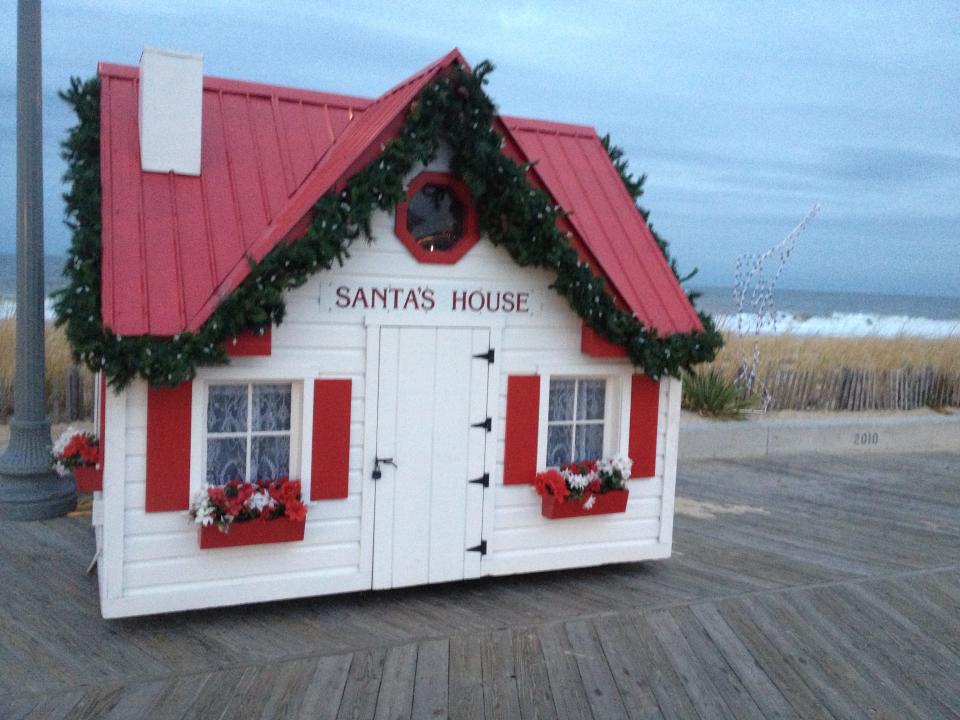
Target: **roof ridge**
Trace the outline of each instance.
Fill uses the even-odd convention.
[[[341,93],[237,79],[214,75],[203,74],[203,90],[232,92],[255,95],[280,96],[286,99],[308,99],[313,102],[345,108],[361,108],[365,109],[375,102],[375,99]],[[102,61],[98,65],[98,77],[107,76],[135,80],[139,80],[139,67]]]
[[[524,117],[500,115],[504,123],[511,130],[533,131],[588,138],[599,137],[599,134],[595,127],[589,125]]]

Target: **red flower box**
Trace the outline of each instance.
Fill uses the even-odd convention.
[[[299,541],[303,541],[305,530],[305,520],[294,521],[284,516],[271,520],[254,520],[230,524],[229,533],[222,533],[215,524],[200,527],[200,549],[207,549]]]
[[[602,494],[594,494],[595,502],[589,510],[584,508],[584,500],[567,500],[559,503],[556,495],[542,495],[542,516],[551,519],[557,519],[617,513],[625,512],[629,493],[627,489],[621,490],[612,490]]]
[[[97,491],[102,491],[103,470],[99,464],[94,466],[77,466],[73,468],[73,474],[75,479],[78,492],[82,492],[87,493]]]

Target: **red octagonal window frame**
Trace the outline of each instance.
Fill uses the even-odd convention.
[[[419,262],[441,264],[453,264],[460,260],[479,240],[479,235],[476,208],[469,190],[465,183],[448,173],[427,171],[421,173],[412,180],[407,189],[406,198],[397,205],[395,216],[395,234]],[[407,229],[407,213],[409,201],[420,189],[429,184],[447,186],[463,207],[464,213],[461,239],[449,250],[431,251],[422,247]]]

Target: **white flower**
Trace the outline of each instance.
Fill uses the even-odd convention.
[[[213,524],[216,512],[216,507],[211,501],[207,492],[207,488],[205,486],[195,494],[191,504],[189,512],[195,523],[200,525],[207,526]]]
[[[596,501],[596,496],[591,494],[585,502],[584,501],[583,508],[586,510],[590,510],[595,505]]]
[[[75,435],[83,433],[83,431],[71,425],[64,430],[53,445],[52,452],[55,455],[62,453],[66,446],[73,437]]]
[[[561,474],[569,488],[572,490],[582,490],[588,483],[587,476],[576,473],[570,470],[562,470]]]
[[[245,504],[248,509],[260,511],[265,509],[274,507],[276,503],[266,490],[253,493]]]
[[[632,460],[628,457],[621,456],[614,459],[613,464],[614,466],[624,479],[628,479],[631,477],[632,465]]]

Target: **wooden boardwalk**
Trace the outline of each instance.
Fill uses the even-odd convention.
[[[960,454],[691,462],[680,467],[674,557],[667,561],[467,582],[412,590],[359,594],[122,621],[99,618],[95,579],[82,575],[93,549],[92,532],[85,518],[30,524],[0,523],[0,719],[12,718],[597,718],[960,718]]]

